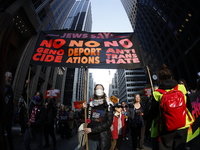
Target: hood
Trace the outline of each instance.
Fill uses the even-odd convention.
[[[178,82],[173,79],[166,79],[168,80],[164,80],[163,82],[159,87],[159,89],[164,89],[162,90],[170,89],[174,88],[178,83],[176,83]]]

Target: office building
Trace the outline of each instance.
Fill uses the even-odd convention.
[[[140,41],[140,43],[144,51],[143,52],[146,61],[150,69],[152,74],[157,73],[158,69],[163,63],[167,64],[172,71],[176,80],[183,77],[191,88],[196,88],[197,73],[200,71],[200,66],[198,65],[198,61],[200,53],[198,49],[200,45],[200,8],[200,1],[190,1],[156,0],[121,0],[132,26]]]
[[[31,1],[23,0],[8,0],[1,2],[0,6],[1,14],[1,19],[2,21],[0,25],[2,27],[6,26],[4,34],[0,35],[2,40],[2,36],[6,36],[8,40],[6,44],[8,52],[7,62],[6,65],[7,70],[13,72],[13,81],[12,85],[14,90],[15,101],[19,101],[18,100],[22,94],[26,80],[28,77],[29,68],[31,68],[30,77],[30,89],[29,97],[32,97],[36,91],[40,91],[45,94],[46,90],[56,88],[61,89],[61,96],[59,100],[61,103],[64,99],[69,97],[67,93],[73,88],[66,87],[67,82],[67,78],[64,77],[69,77],[70,81],[71,76],[66,74],[67,72],[71,73],[72,71],[65,67],[51,67],[30,65],[30,61],[34,47],[38,37],[38,33],[42,30],[51,30],[66,29],[87,31],[91,31],[91,5],[89,0],[78,0],[80,1],[72,0],[30,0]],[[70,25],[74,28],[65,28],[67,24],[67,19],[71,18],[72,22]],[[72,11],[73,12],[74,7],[83,8],[78,10],[73,14],[77,16],[71,16]],[[65,104],[72,104],[66,101]],[[73,72],[74,77],[75,72]],[[78,72],[75,74],[79,74]]]
[[[148,82],[146,75],[146,73],[143,68],[138,68],[136,69],[120,69],[117,71],[118,75],[118,94],[120,101],[120,102],[124,101],[130,104],[131,103],[132,103],[134,99],[134,95],[138,93],[139,94],[142,96],[143,96],[143,90],[146,86]]]

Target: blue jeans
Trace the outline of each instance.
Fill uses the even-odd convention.
[[[24,135],[24,139],[25,149],[27,150],[31,150],[30,143],[31,141],[30,130],[33,138],[34,137],[36,140],[37,146],[37,150],[43,150],[42,139],[42,130],[36,130],[33,128],[28,129],[30,128],[26,128]]]
[[[95,141],[88,139],[88,144],[89,150],[100,150],[100,142],[99,141]]]

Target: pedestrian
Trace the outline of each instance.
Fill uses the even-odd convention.
[[[125,118],[126,130],[126,136],[122,139],[125,140],[129,140],[128,136],[129,130],[128,116],[127,114],[128,112],[128,106],[125,101],[123,101],[121,102],[122,108],[122,114],[124,114],[126,119]]]
[[[85,101],[85,103],[83,103],[83,107],[86,108],[87,108],[87,115],[88,113],[87,120],[88,126],[84,130],[87,135],[88,133],[88,142],[89,150],[109,150],[111,146],[111,130],[110,128],[112,124],[113,120],[113,106],[106,101],[106,94],[104,93],[104,89],[103,85],[99,84],[96,84],[94,90],[94,94],[92,100],[88,105]]]
[[[75,116],[74,111],[73,111],[71,106],[69,106],[69,111],[68,109],[69,117],[68,121],[69,131],[69,139],[71,139],[72,135],[72,131],[74,128]]]
[[[18,120],[21,128],[20,135],[21,136],[23,136],[25,132],[26,126],[26,116],[27,112],[25,111],[27,111],[26,107],[26,103],[24,99],[23,98],[22,96],[19,100],[19,102],[18,106],[19,104],[18,109]]]
[[[126,118],[124,114],[122,114],[122,110],[123,106],[119,103],[118,103],[114,105],[114,113],[113,122],[111,127],[112,135],[112,139],[111,146],[110,150],[119,150],[122,148],[120,148],[122,144],[123,140],[126,136]]]
[[[48,102],[46,107],[47,111],[46,115],[46,119],[44,127],[44,131],[45,143],[44,148],[50,147],[49,140],[49,135],[51,136],[53,144],[53,150],[56,150],[56,139],[54,127],[55,120],[57,111],[55,105],[54,106],[55,98],[50,98]]]
[[[56,121],[55,125],[56,123],[56,134],[59,134],[59,117],[61,109],[61,103],[57,103],[56,107],[57,113],[56,114],[56,118],[55,123]]]
[[[144,135],[144,131],[142,135],[141,132],[143,128],[141,127],[144,127],[144,122],[143,115],[144,115],[143,111],[143,107],[142,107],[140,94],[135,94],[134,97],[134,101],[132,106],[130,106],[128,114],[130,129],[131,129],[132,145],[133,150],[136,150],[138,146],[140,148],[138,149],[143,149]],[[138,143],[138,139],[139,137],[139,141]]]
[[[68,107],[64,105],[61,105],[61,110],[59,116],[59,124],[58,122],[59,128],[59,133],[62,139],[63,138],[66,137],[64,138],[69,138],[68,129],[69,131],[68,121],[69,115],[68,111]]]
[[[33,98],[30,103],[28,114],[27,117],[28,115],[27,125],[24,136],[24,141],[25,149],[27,150],[31,150],[30,142],[31,142],[32,137],[35,137],[37,145],[37,150],[42,150],[43,148],[42,142],[43,128],[45,123],[46,117],[46,109],[44,105],[43,104],[43,94],[40,92],[36,92]]]
[[[4,88],[5,104],[5,113],[4,118],[5,116],[4,128],[3,126],[4,131],[4,135],[6,140],[5,139],[5,144],[10,148],[8,149],[12,150],[14,149],[13,144],[12,130],[12,126],[14,114],[14,104],[13,100],[14,98],[14,94],[13,90],[11,86],[12,78],[12,73],[10,72],[6,72],[5,75],[5,83]]]
[[[191,114],[188,110],[189,109],[185,108],[186,113],[182,114],[186,114],[186,116],[177,116],[179,119],[173,121],[173,124],[177,124],[177,122],[181,122],[181,120],[185,121],[185,125],[177,129],[169,130],[169,129],[165,127],[167,121],[162,121],[165,117],[162,113],[160,103],[163,101],[161,101],[164,94],[158,91],[153,91],[153,96],[151,108],[151,115],[154,120],[152,122],[152,126],[151,130],[154,135],[155,138],[157,134],[158,140],[158,150],[181,150],[185,149],[186,144],[187,132],[188,128],[193,121]],[[160,82],[159,89],[163,90],[167,92],[172,90],[177,87],[176,93],[177,90],[181,92],[183,96],[183,98],[185,102],[185,104],[187,100],[186,95],[187,92],[184,85],[180,84],[179,84],[173,79],[172,78],[172,74],[170,70],[168,69],[166,65],[163,65],[160,70],[158,74],[159,82]],[[171,111],[167,113],[171,113],[173,111]]]
[[[178,80],[178,84],[181,84],[185,86],[187,93],[187,94],[191,94],[191,92],[189,90],[188,86],[186,82],[183,78],[182,78]]]

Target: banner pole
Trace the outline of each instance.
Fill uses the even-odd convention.
[[[87,96],[87,70],[88,72],[87,66],[84,71],[84,99],[87,103],[87,98],[86,100]],[[85,127],[83,128],[87,128],[87,108],[84,108],[84,113],[85,123]],[[88,144],[88,134],[85,135],[86,145],[86,150],[88,150],[89,149]]]
[[[153,90],[153,85],[151,75],[149,69],[149,67],[147,65],[146,67],[148,74],[150,82],[152,92],[153,94],[154,88]]]
[[[30,77],[31,71],[31,67],[29,67],[28,78],[27,91],[27,113],[28,123],[30,118],[29,109],[29,102],[30,104],[29,100],[30,86]],[[32,139],[32,135],[30,127],[29,128],[30,136]]]

